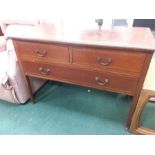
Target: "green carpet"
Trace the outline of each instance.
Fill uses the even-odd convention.
[[[153,102],[148,102],[146,105],[142,114],[141,121],[141,126],[152,129],[155,129],[155,103]]]
[[[36,104],[32,105],[30,101],[29,103],[22,105],[17,105],[13,104],[0,100],[0,134],[53,134],[60,134],[60,135],[73,134],[80,135],[78,134],[90,135],[90,134],[94,135],[98,134],[109,135],[122,135],[131,134],[125,130],[125,125],[131,100],[129,96],[92,89],[89,93],[87,88],[73,85],[48,82],[45,86],[40,89],[36,95]]]

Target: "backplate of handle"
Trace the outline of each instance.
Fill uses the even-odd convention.
[[[105,66],[109,65],[112,61],[112,58],[105,58],[97,57],[96,60],[98,63],[104,66]]]
[[[100,77],[95,77],[95,79],[98,85],[105,86],[109,83],[109,79],[105,78],[104,81],[102,81],[98,78]]]
[[[45,57],[47,55],[47,51],[46,50],[42,51],[38,49],[37,48],[35,52],[37,56],[41,57]]]
[[[41,74],[45,75],[49,75],[51,72],[52,71],[48,68],[39,67],[39,69],[37,70],[39,70]]]

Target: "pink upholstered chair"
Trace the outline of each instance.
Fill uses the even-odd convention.
[[[14,23],[13,22],[7,21],[3,22],[5,23],[1,23],[2,29],[4,36],[0,36],[0,98],[1,100],[5,100],[12,103],[16,103],[19,104],[24,103],[29,99],[29,95],[26,87],[22,73],[21,73],[17,58],[16,57],[15,51],[12,42],[12,40],[6,40],[5,37],[5,30],[7,30],[7,26]],[[32,86],[33,92],[34,92],[40,88],[45,82],[45,80],[44,80],[33,78],[30,79]],[[35,23],[27,23],[33,25],[37,24],[37,22],[33,22]],[[17,24],[21,24],[16,21],[15,23]]]

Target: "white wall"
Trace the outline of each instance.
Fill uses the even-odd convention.
[[[105,19],[120,18],[124,19],[125,18],[135,18],[139,17],[146,18],[146,16],[150,18],[155,15],[154,14],[154,5],[153,0],[149,0],[149,4],[147,0],[140,1],[122,0],[115,0],[117,1],[111,0],[79,0],[0,0],[0,18],[12,17],[27,18],[36,18],[41,17],[39,18],[50,17],[50,18],[57,17],[64,18],[68,17],[73,18],[81,18],[83,17],[88,18],[86,17],[97,18],[95,17],[101,18],[101,17]]]

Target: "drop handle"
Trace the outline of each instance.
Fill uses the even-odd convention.
[[[112,58],[105,58],[97,57],[96,60],[98,63],[104,66],[106,66],[110,64],[111,62],[112,64]]]
[[[48,52],[46,50],[42,51],[41,51],[38,49],[36,49],[35,52],[37,56],[41,57],[45,57],[46,56]]]
[[[45,75],[49,75],[51,72],[52,71],[48,68],[39,67],[39,69],[37,70],[39,70],[41,74]]]
[[[104,79],[104,81],[102,81],[98,78],[100,77],[95,77],[95,79],[98,85],[105,86],[109,83],[109,79],[105,78],[107,79]]]

